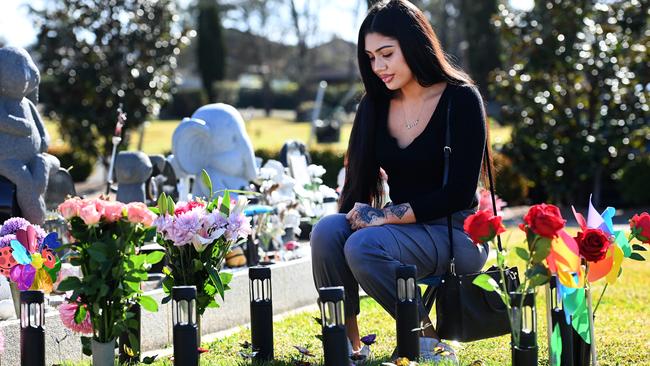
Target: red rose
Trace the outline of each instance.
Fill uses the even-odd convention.
[[[608,236],[600,229],[593,229],[589,228],[584,232],[579,232],[577,237],[575,238],[579,248],[579,254],[589,262],[597,262],[604,259],[611,244]]]
[[[482,210],[466,218],[464,222],[464,230],[470,237],[474,243],[479,244],[487,242],[493,239],[497,235],[505,232],[505,228],[501,222],[502,218],[499,216],[493,216],[490,210]]]
[[[644,212],[639,215],[635,214],[630,221],[630,226],[632,233],[632,235],[642,242],[646,244],[650,244],[650,213]]]
[[[197,207],[205,207],[205,203],[198,201],[191,201],[186,204],[185,205],[176,207],[175,212],[174,210],[174,215],[177,216],[189,211]]]
[[[533,231],[534,233],[543,237],[552,238],[557,237],[557,232],[563,228],[566,221],[563,219],[557,206],[542,203],[531,207],[524,218],[525,226],[519,226],[523,229],[527,228]]]

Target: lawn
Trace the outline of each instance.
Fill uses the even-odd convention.
[[[308,142],[311,128],[309,123],[302,122],[298,123],[289,120],[277,118],[254,118],[246,123],[246,129],[252,141],[254,149],[263,149],[279,150],[285,141],[292,139]],[[172,134],[179,123],[179,120],[154,120],[148,124],[144,132],[143,149],[145,153],[165,153],[171,151]],[[333,144],[315,144],[315,136],[313,149],[331,148],[340,151],[346,151],[352,125],[348,123],[342,126],[340,142]],[[491,133],[492,142],[501,143],[507,142],[510,138],[511,127],[502,127],[492,122]],[[55,122],[47,121],[46,126],[56,144],[61,143]],[[134,131],[131,137],[130,150],[135,150],[140,137],[138,132]]]
[[[650,265],[646,262],[637,262],[626,259],[623,264],[624,272],[615,285],[609,287],[596,315],[596,335],[600,366],[615,366],[650,365],[650,319],[647,315],[650,311],[650,291],[645,287],[650,276]],[[290,316],[274,324],[275,361],[267,366],[282,366],[295,365],[291,362],[299,355],[293,345],[306,347],[316,355],[307,359],[317,364],[322,361],[322,348],[316,335],[320,333],[320,328],[312,318],[319,316],[318,312],[314,310]],[[363,298],[361,305],[360,328],[363,335],[373,333],[377,334],[377,343],[371,347],[375,358],[369,365],[379,365],[388,360],[395,346],[395,323],[373,299]],[[455,345],[462,365],[502,366],[510,364],[509,335],[496,338]],[[241,365],[248,365],[239,354],[243,342],[250,339],[250,331],[242,327],[237,333],[205,345],[210,351],[202,356],[202,365],[224,366]],[[548,352],[546,334],[545,292],[540,288],[537,299],[537,312],[539,359],[539,365],[548,365]],[[523,239],[522,233],[517,229],[512,229],[503,237],[507,243],[520,243]],[[597,284],[593,290],[595,302],[602,289],[602,285]],[[165,357],[154,364],[160,366],[174,364]],[[518,263],[514,255],[510,252],[509,263]],[[306,282],[312,278],[305,278]]]

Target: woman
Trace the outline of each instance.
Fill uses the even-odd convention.
[[[340,203],[340,214],[324,217],[314,228],[311,235],[313,270],[316,287],[345,286],[345,324],[353,352],[359,353],[361,348],[356,317],[359,313],[358,284],[393,316],[396,297],[395,269],[402,264],[417,265],[418,277],[444,274],[449,267],[450,251],[446,217],[453,214],[455,264],[457,273],[479,272],[487,259],[487,246],[475,246],[462,229],[463,218],[474,212],[477,202],[475,194],[481,172],[487,129],[481,97],[469,77],[448,62],[430,25],[423,13],[406,0],[392,0],[380,3],[371,8],[360,29],[358,40],[358,62],[366,93],[360,103],[352,130],[347,154],[348,162],[344,187]],[[432,327],[426,327],[421,336],[421,355],[424,359],[437,360],[443,357],[433,349],[441,346],[452,360],[457,359],[449,345],[442,343]],[[447,186],[442,185],[447,107],[452,102],[449,114],[452,151]],[[384,206],[380,169],[387,173],[392,204]],[[420,313],[423,324],[431,323],[421,304]]]

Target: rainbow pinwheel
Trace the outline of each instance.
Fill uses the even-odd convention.
[[[2,268],[2,274],[8,275],[11,280],[17,284],[19,290],[38,289],[42,290],[47,293],[52,291],[54,282],[61,265],[53,251],[61,246],[56,233],[51,233],[46,236],[41,243],[38,242],[37,235],[34,227],[30,225],[23,229],[19,229],[16,233],[16,239],[10,241],[10,247],[5,247],[0,249],[0,265]]]
[[[576,239],[563,230],[558,233],[560,240],[553,240],[551,252],[546,260],[550,271],[558,277],[558,295],[562,300],[567,324],[571,324],[574,329],[587,344],[592,344],[593,324],[590,320],[588,303],[587,298],[590,285],[603,279],[606,281],[605,289],[616,282],[622,271],[621,267],[623,259],[644,260],[642,256],[633,250],[646,250],[630,244],[632,236],[628,238],[623,230],[615,230],[612,219],[615,215],[615,208],[607,207],[602,213],[598,213],[591,201],[590,196],[587,219],[572,207],[574,215],[582,233],[595,229],[601,231],[608,240],[607,245],[602,247],[604,256],[598,260],[589,260],[580,254],[580,247]],[[552,344],[561,343],[561,337],[558,329],[554,329],[552,337]],[[559,353],[552,352],[554,358],[559,358]],[[596,304],[596,309],[604,292],[604,290]]]

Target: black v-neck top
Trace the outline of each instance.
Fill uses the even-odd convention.
[[[459,86],[448,83],[426,127],[409,145],[402,149],[388,130],[388,115],[389,103],[382,109],[377,117],[377,129],[375,149],[379,165],[387,172],[392,204],[409,203],[414,212],[417,222],[424,222],[443,217],[455,212],[477,206],[476,193],[486,139],[485,116],[481,97],[475,86]],[[448,185],[442,188],[445,138],[445,121],[450,100],[452,101],[450,113],[451,150]]]

